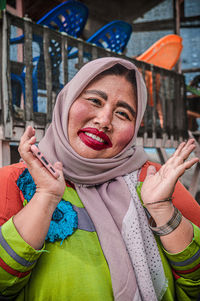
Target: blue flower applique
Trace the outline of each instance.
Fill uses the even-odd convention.
[[[52,216],[52,221],[51,219],[49,230],[45,239],[51,242],[53,242],[57,240],[63,240],[69,236],[73,234],[73,232],[77,229],[78,225],[78,219],[76,211],[74,210],[72,205],[69,201],[65,201],[63,198],[58,204]],[[25,169],[22,174],[18,177],[17,185],[22,192],[24,196],[25,199],[29,202],[33,196],[36,190],[36,186],[31,175],[28,170],[29,169]]]
[[[61,200],[57,206],[53,214],[48,233],[47,234],[46,239],[50,241],[51,242],[53,242],[60,239],[64,240],[67,236],[72,235],[78,224],[77,214],[74,210],[70,202],[63,200]]]
[[[25,169],[21,175],[19,177],[17,181],[17,185],[22,192],[26,200],[29,202],[33,196],[36,190],[36,186],[31,175],[28,170],[29,169]]]

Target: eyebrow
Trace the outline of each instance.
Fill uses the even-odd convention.
[[[136,112],[129,104],[124,101],[121,100],[117,102],[117,107],[122,107],[126,109],[131,113],[134,118],[135,118],[136,114]],[[83,92],[85,93],[83,94],[95,94],[101,97],[105,100],[109,99],[108,98],[108,95],[104,92],[100,90],[87,90]]]
[[[130,105],[123,101],[118,101],[117,104],[118,107],[122,107],[126,109],[131,113],[134,118],[136,117],[136,112]]]
[[[83,92],[85,93],[83,94],[95,94],[102,97],[104,100],[107,100],[108,98],[107,94],[104,92],[100,90],[87,90]]]

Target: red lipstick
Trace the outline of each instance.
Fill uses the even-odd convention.
[[[84,128],[79,130],[78,133],[79,136],[83,143],[84,143],[91,148],[95,150],[101,150],[112,147],[112,144],[109,138],[104,132],[100,131],[95,128],[91,128],[87,127],[89,128]]]

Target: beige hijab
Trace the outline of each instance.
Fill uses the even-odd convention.
[[[41,150],[52,163],[60,160],[63,164],[64,175],[67,179],[74,183],[77,191],[95,226],[104,254],[109,266],[115,300],[125,301],[140,300],[140,297],[134,299],[138,291],[137,284],[134,271],[121,234],[122,222],[125,215],[129,207],[131,198],[129,190],[122,176],[126,175],[132,172],[140,169],[147,159],[146,155],[143,149],[135,146],[136,139],[138,130],[141,123],[146,106],[147,97],[145,84],[140,73],[134,64],[127,60],[112,57],[98,59],[90,62],[83,66],[79,72],[74,77],[63,89],[58,95],[53,114],[52,123],[48,129],[44,137],[38,145]],[[137,115],[134,136],[128,145],[119,154],[112,158],[106,159],[90,159],[82,157],[75,152],[69,144],[67,131],[68,115],[70,107],[90,81],[103,71],[109,68],[116,64],[120,64],[129,69],[134,69],[136,74],[137,90]]]

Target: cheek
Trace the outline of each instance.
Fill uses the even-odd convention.
[[[131,125],[124,127],[126,128],[121,128],[119,132],[118,131],[117,140],[118,140],[117,142],[121,147],[125,147],[130,141],[132,138],[134,134],[134,125],[131,124]]]
[[[74,103],[71,107],[70,111],[69,112],[69,127],[73,125],[77,127],[83,122],[86,120],[86,116],[88,116],[88,110],[87,106],[86,106],[79,102],[74,102]]]

